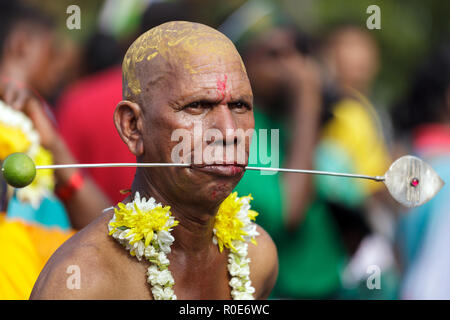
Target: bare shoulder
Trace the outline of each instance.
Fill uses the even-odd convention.
[[[115,255],[114,243],[108,239],[107,224],[107,215],[102,215],[85,228],[77,233],[62,245],[51,257],[40,274],[31,294],[30,299],[105,299],[114,298],[114,278],[116,273],[111,257]]]
[[[278,256],[276,247],[271,237],[263,228],[258,225],[257,230],[260,235],[256,237],[257,245],[249,243],[249,249],[250,267],[252,283],[256,291],[255,298],[260,299],[265,299],[268,297],[274,286],[278,275]]]

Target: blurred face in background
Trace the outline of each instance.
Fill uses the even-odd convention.
[[[29,86],[36,90],[42,95],[46,97],[51,95],[64,75],[64,69],[65,61],[59,54],[57,36],[55,31],[47,27],[38,25],[32,22],[23,21],[16,24],[11,31],[5,42],[2,59],[2,68],[10,78],[24,82]]]
[[[49,95],[56,86],[61,76],[61,74],[58,68],[58,61],[61,61],[57,54],[56,36],[53,31],[45,30],[41,30],[30,36],[28,46],[29,44],[29,57],[28,55],[29,77],[30,85],[39,92],[44,95]]]
[[[363,93],[368,93],[372,82],[378,71],[379,64],[378,49],[376,44],[369,34],[362,30],[350,27],[349,28],[338,30],[330,36],[325,48],[324,56],[326,64],[331,75],[341,87],[349,86]]]
[[[296,41],[294,33],[286,29],[274,29],[253,40],[244,54],[244,60],[255,96],[259,100],[266,100],[273,101],[285,94],[287,83],[289,79],[287,75],[288,60],[296,57],[299,53],[296,47],[295,41]]]

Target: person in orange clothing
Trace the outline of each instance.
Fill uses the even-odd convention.
[[[46,227],[42,225],[26,222],[17,218],[10,218],[6,216],[6,212],[8,201],[7,185],[0,174],[0,254],[2,258],[0,260],[0,300],[21,300],[28,299],[35,282],[38,277],[40,272],[50,257],[62,243],[75,234],[75,230],[63,230],[57,227]]]
[[[0,300],[19,300],[28,299],[32,290],[33,286],[46,262],[61,244],[73,235],[76,231],[63,231],[56,228],[47,228],[43,226],[28,224],[19,220],[7,218],[4,212],[0,212],[0,250],[2,257],[0,260]]]

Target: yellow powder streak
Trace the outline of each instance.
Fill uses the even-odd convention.
[[[137,64],[144,60],[151,61],[159,55],[167,61],[175,61],[181,64],[183,68],[191,74],[199,72],[190,63],[190,57],[194,54],[200,54],[210,56],[237,54],[238,55],[237,51],[231,41],[218,31],[204,25],[180,21],[163,24],[150,30],[143,34],[131,45],[126,54],[122,65],[125,89],[128,94],[131,92],[136,95],[141,93],[141,85],[136,72]],[[244,72],[246,72],[241,58],[241,65]]]

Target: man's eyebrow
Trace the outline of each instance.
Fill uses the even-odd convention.
[[[232,102],[236,102],[243,101],[248,103],[252,103],[253,101],[253,96],[248,94],[244,94],[245,95],[232,96],[231,101]]]
[[[212,105],[217,104],[218,104],[223,100],[222,98],[217,96],[218,95],[214,93],[208,94],[203,94],[196,94],[190,95],[184,98],[178,99],[177,104],[181,105],[185,105],[196,102],[207,103]],[[253,100],[253,96],[251,95],[241,95],[237,96],[232,96],[228,103],[233,103],[242,102],[250,105],[251,107]]]
[[[212,104],[217,103],[219,103],[221,99],[213,92],[209,93],[201,92],[203,93],[198,92],[200,93],[195,93],[187,95],[174,99],[173,101],[180,105],[183,105],[195,102],[207,102]]]

